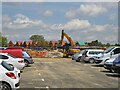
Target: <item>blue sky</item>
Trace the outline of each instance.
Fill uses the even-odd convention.
[[[5,1],[2,5],[2,24],[3,28],[2,29],[3,36],[7,37],[9,41],[10,40],[11,40],[15,42],[19,40],[23,41],[28,40],[30,36],[36,34],[40,35],[44,35],[45,39],[48,40],[60,40],[61,31],[63,28],[67,34],[70,35],[73,40],[78,40],[86,42],[86,41],[90,41],[98,39],[100,41],[104,43],[108,43],[106,42],[113,43],[111,44],[117,43],[118,23],[118,8],[117,3],[110,2],[106,2],[100,3],[101,2],[96,3],[90,2],[92,3],[84,2],[57,2],[40,2],[34,3],[28,2],[24,3],[20,2],[14,3],[5,3]]]

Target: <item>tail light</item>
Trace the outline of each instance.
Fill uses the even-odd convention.
[[[23,63],[23,60],[21,60],[17,62],[22,63]]]
[[[86,54],[85,57],[88,57]]]
[[[31,59],[33,58],[31,57],[33,56],[29,55]]]
[[[15,77],[14,73],[10,72],[5,74],[7,75],[7,76],[13,79],[16,79],[16,75]]]

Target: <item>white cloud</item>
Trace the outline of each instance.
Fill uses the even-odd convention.
[[[20,40],[28,40],[30,35],[35,34],[40,34],[44,35],[46,40],[51,40],[60,39],[60,34],[62,29],[64,29],[70,36],[74,40],[79,40],[86,41],[95,40],[97,39],[106,42],[111,42],[116,41],[116,38],[113,37],[117,37],[118,26],[108,24],[102,25],[91,24],[88,20],[85,20],[73,19],[64,24],[49,24],[45,23],[41,20],[32,20],[28,17],[24,16],[24,18],[22,15],[18,17],[14,17],[17,18],[9,21],[10,22],[3,23],[3,29],[4,33],[7,33],[4,35],[10,35],[6,37],[10,39],[11,40],[17,39]],[[113,40],[108,40],[111,39]]]
[[[116,18],[116,14],[114,14],[116,13],[112,14],[109,16],[109,20],[114,20]]]
[[[107,27],[108,29],[109,25],[107,24],[105,25],[92,25],[92,28],[91,26],[90,31],[95,31],[100,32],[106,30]]]
[[[54,14],[50,11],[48,10],[44,12],[43,16],[48,17],[54,16],[52,15]]]
[[[117,41],[117,36],[111,35],[110,36],[106,36],[104,39],[108,42],[115,41]]]
[[[66,24],[64,26],[63,24],[63,29],[68,30],[79,30],[85,28],[83,29],[88,28],[91,26],[91,25],[88,20],[84,20],[74,19],[72,20]]]
[[[16,15],[14,16],[16,17],[23,18],[27,17],[22,14],[18,14]]]
[[[81,7],[77,9],[72,9],[67,12],[66,11],[65,17],[68,19],[79,18],[87,16],[95,17],[105,12],[107,12],[107,9],[99,5],[98,7],[96,4],[87,4],[89,5],[85,4],[87,5],[83,4],[79,6]]]

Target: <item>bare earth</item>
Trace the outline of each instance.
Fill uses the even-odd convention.
[[[36,89],[43,88],[118,88],[118,79],[120,76],[120,75],[112,73],[109,72],[102,67],[99,66],[95,64],[81,63],[76,62],[70,58],[37,58],[35,59],[34,60],[34,64],[33,64],[28,67],[26,67],[21,75],[20,88],[38,88]]]

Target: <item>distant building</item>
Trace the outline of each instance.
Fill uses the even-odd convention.
[[[51,40],[49,43],[50,48],[51,46],[55,46],[55,45],[59,44],[59,42],[54,40]]]
[[[14,45],[15,44],[11,41],[8,43],[8,47],[13,47]]]
[[[85,43],[81,41],[77,41],[75,45],[76,46],[85,46]]]
[[[22,47],[24,43],[23,41],[17,41],[15,46],[17,46]]]
[[[30,41],[25,41],[23,45],[24,48],[29,48],[29,45]]]

